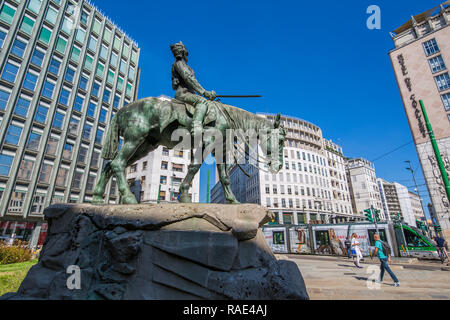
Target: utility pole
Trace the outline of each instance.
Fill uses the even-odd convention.
[[[409,168],[405,168],[410,171],[411,171],[417,194],[419,197],[419,198],[424,215],[426,218],[425,211],[423,204],[423,201],[421,196],[419,190],[415,176],[415,172],[412,166],[411,161],[408,160],[404,162],[409,164]]]
[[[435,154],[444,183],[447,196],[447,197],[450,202],[450,185],[448,176],[444,165],[438,145],[436,141],[435,135],[427,114],[424,104],[422,100],[420,100],[420,104],[423,112],[427,127],[430,138]]]

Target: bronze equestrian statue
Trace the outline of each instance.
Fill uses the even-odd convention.
[[[170,47],[176,59],[172,69],[173,87],[176,91],[175,100],[167,101],[156,98],[145,98],[130,104],[119,110],[111,122],[102,151],[102,158],[109,161],[105,165],[94,192],[93,204],[102,204],[106,185],[114,174],[116,178],[123,204],[138,204],[128,185],[125,170],[129,166],[146,156],[160,146],[172,149],[179,145],[179,141],[172,141],[172,133],[178,129],[185,129],[194,134],[192,138],[210,130],[216,130],[221,133],[223,138],[227,136],[227,130],[241,130],[245,131],[254,130],[258,135],[259,143],[266,152],[267,158],[276,159],[267,163],[270,170],[277,173],[283,167],[283,150],[286,133],[282,125],[280,114],[273,122],[241,109],[213,101],[216,97],[215,91],[207,92],[198,82],[193,71],[187,64],[188,51],[181,42]],[[194,160],[194,150],[191,149],[191,163],[188,168],[188,173],[181,185],[179,201],[183,203],[190,203],[189,191],[190,185],[202,165]],[[227,165],[226,161],[216,161],[220,179],[227,203],[238,203],[231,189]],[[203,139],[202,152],[215,142],[207,138]],[[274,144],[270,133],[274,130],[279,130],[278,141]],[[123,146],[119,151],[119,137],[123,137]],[[223,156],[227,151],[223,143]],[[201,94],[208,99],[202,98]]]

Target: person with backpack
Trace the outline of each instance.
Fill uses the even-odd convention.
[[[401,287],[398,279],[389,267],[389,263],[391,263],[391,252],[390,248],[388,244],[380,240],[380,235],[375,233],[374,237],[375,243],[375,249],[371,258],[372,260],[375,255],[377,255],[381,262],[380,269],[381,270],[380,274],[379,283],[382,283],[385,271],[387,271],[393,280],[394,282],[394,287]]]

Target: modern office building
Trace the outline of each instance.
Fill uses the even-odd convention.
[[[283,169],[277,174],[272,174],[266,171],[262,166],[258,167],[251,164],[242,165],[243,170],[251,176],[247,177],[236,165],[230,171],[230,176],[232,189],[239,201],[245,203],[256,203],[270,208],[276,215],[275,224],[300,224],[320,221],[324,223],[332,223],[363,219],[353,214],[348,186],[346,181],[342,150],[339,146],[323,138],[321,129],[312,123],[293,117],[282,116],[282,120],[287,132],[287,138],[285,144]],[[225,203],[222,187],[218,181],[212,192],[212,202],[219,203]],[[258,115],[273,121],[276,116],[265,114]]]
[[[440,6],[413,17],[407,22],[392,33],[395,48],[389,53],[414,141],[424,174],[428,190],[439,222],[447,236],[450,237],[450,206],[435,154],[432,147],[420,105],[418,100],[423,100],[438,143],[439,149],[446,166],[448,175],[450,171],[450,79],[449,71],[450,61],[450,7],[448,1]]]
[[[351,198],[354,212],[364,216],[364,210],[371,208],[373,206],[374,209],[380,210],[382,220],[386,220],[386,214],[382,205],[379,189],[378,187],[374,164],[363,158],[359,158],[357,159],[349,159],[346,163],[347,176],[349,183]]]
[[[0,188],[0,218],[2,225],[0,236],[16,233],[19,238],[28,238],[32,230],[43,222],[43,208],[55,203],[78,203],[89,202],[92,198],[93,189],[103,164],[100,154],[104,137],[111,119],[118,109],[136,99],[139,77],[139,60],[140,50],[136,43],[89,2],[68,0],[5,0],[0,3]],[[115,182],[110,182],[107,191],[107,202],[114,203],[119,200]]]
[[[418,195],[409,191],[407,187],[395,182],[392,183],[378,177],[377,181],[380,192],[380,195],[383,206],[384,212],[386,216],[386,220],[391,220],[399,214],[402,216],[405,222],[412,226],[416,226],[416,220],[421,220],[425,217],[420,200]]]
[[[161,146],[149,154],[145,157],[134,164],[127,169],[127,178],[131,189],[140,203],[164,203],[177,202],[179,195],[179,188],[181,183],[187,175],[188,167],[191,161],[189,152],[176,150],[169,150]],[[195,177],[191,185],[190,194],[193,203],[198,203],[200,195],[200,172]],[[170,100],[170,98],[163,96],[159,99]]]

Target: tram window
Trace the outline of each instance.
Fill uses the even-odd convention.
[[[369,229],[368,232],[369,236],[370,246],[375,246],[375,243],[374,236],[377,232],[376,229]],[[384,229],[380,229],[382,230],[379,230],[380,238],[382,241],[387,242],[387,238],[386,233]]]
[[[284,232],[280,231],[274,231],[273,234],[273,244],[276,245],[284,245],[285,243],[285,241]]]
[[[420,236],[411,231],[407,229],[403,229],[404,233],[408,247],[428,247],[428,245],[422,240]]]
[[[330,244],[329,233],[328,231],[316,231],[316,242],[317,246],[328,245]]]

